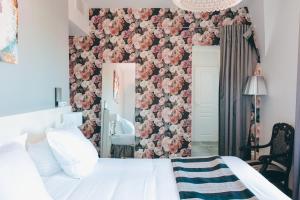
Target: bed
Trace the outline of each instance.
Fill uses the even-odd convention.
[[[56,200],[116,200],[120,199],[125,200],[178,200],[179,198],[177,187],[170,159],[151,160],[129,159],[99,159],[94,172],[86,178],[80,180],[70,178],[63,173],[57,174],[51,177],[43,178],[43,181],[50,195]],[[257,198],[261,200],[286,200],[290,199],[250,166],[240,159],[235,157],[222,157],[224,161],[232,171]]]
[[[81,179],[71,178],[62,171],[47,177],[42,177],[41,185],[44,185],[47,191],[54,200],[150,200],[179,200],[179,191],[172,163],[170,159],[155,159],[151,160],[143,159],[115,159],[95,158],[96,164],[91,174]],[[21,115],[9,117],[0,120],[0,143],[11,137],[16,136],[23,130],[29,130],[33,134],[38,134],[61,118],[62,113],[66,113],[70,112],[70,108],[64,108]],[[240,159],[235,157],[222,157],[224,162],[241,182],[260,200],[289,200],[289,198],[268,181],[260,174],[246,163]],[[14,191],[17,181],[10,181],[13,186],[7,186],[8,183],[4,181],[7,187]],[[24,174],[23,168],[15,167],[22,174]],[[14,162],[18,162],[20,159],[15,158]],[[8,180],[11,178],[19,178],[8,176]],[[24,187],[21,181],[20,187]],[[39,136],[33,139],[40,139]],[[38,189],[33,186],[35,191]],[[39,179],[38,171],[36,173]],[[37,199],[35,198],[26,198],[29,199]]]

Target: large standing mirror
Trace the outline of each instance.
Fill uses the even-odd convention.
[[[192,90],[193,91],[192,96],[193,96],[192,101],[192,156],[207,156],[218,155],[219,125],[219,101],[219,82],[220,60],[220,46],[193,46],[192,75],[193,75]]]
[[[111,63],[112,64],[104,64],[102,70],[102,120],[101,137],[102,135],[101,153],[102,157],[110,158],[130,158],[134,157],[135,137],[135,129],[134,125],[135,119],[135,64],[129,63],[119,63],[115,64]]]

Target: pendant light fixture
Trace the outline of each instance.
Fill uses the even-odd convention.
[[[174,4],[178,7],[184,10],[195,12],[210,12],[224,10],[235,6],[241,2],[243,0],[173,0]]]

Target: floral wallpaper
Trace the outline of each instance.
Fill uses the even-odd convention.
[[[136,63],[136,145],[135,158],[157,158],[187,156],[191,156],[191,119],[192,45],[219,45],[219,27],[234,24],[250,24],[247,8],[241,8],[236,11],[228,10],[219,12],[203,13],[192,13],[177,9],[90,9],[90,22],[91,34],[87,37],[70,37],[70,69],[71,101],[74,111],[83,111],[85,122],[82,128],[85,135],[97,146],[99,145],[101,88],[101,69],[102,63],[109,62],[115,63],[130,62]]]

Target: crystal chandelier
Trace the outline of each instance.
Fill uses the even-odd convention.
[[[209,12],[223,10],[233,7],[240,3],[243,0],[173,0],[174,4],[181,9],[196,12]]]

